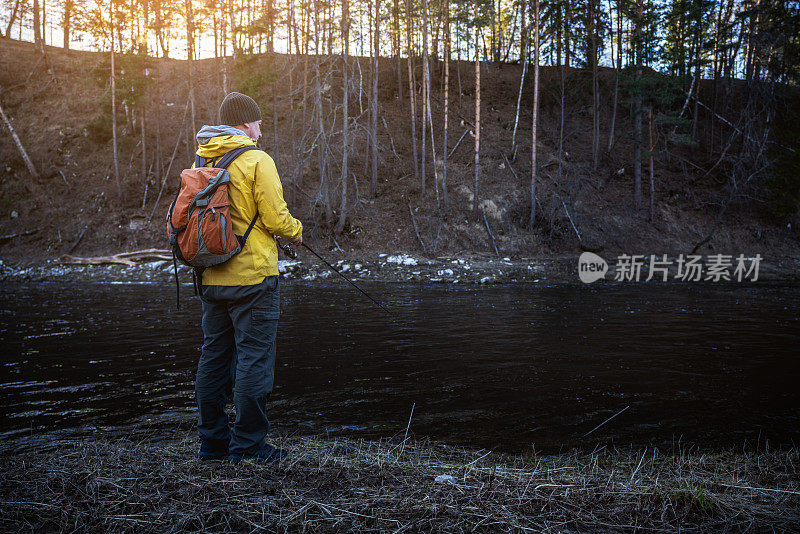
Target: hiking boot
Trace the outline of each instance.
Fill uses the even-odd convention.
[[[244,460],[249,460],[258,463],[277,463],[288,455],[287,451],[267,444],[262,448],[255,451],[242,453],[233,453],[228,455],[228,459],[232,464],[237,464]]]
[[[199,454],[199,459],[203,461],[222,460],[228,457],[228,441],[226,440],[211,439],[201,438],[201,444]]]

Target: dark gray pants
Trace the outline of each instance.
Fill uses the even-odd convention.
[[[266,414],[266,402],[273,388],[278,317],[280,312],[278,276],[268,276],[262,283],[249,286],[203,286],[202,303],[202,324],[204,342],[197,372],[195,393],[199,411],[199,433],[202,440],[229,441],[229,453],[251,452],[263,447],[269,424]],[[233,397],[236,414],[235,423],[231,431],[225,410],[230,382],[236,378]]]

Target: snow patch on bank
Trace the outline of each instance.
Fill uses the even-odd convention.
[[[402,254],[398,255],[393,255],[386,258],[386,263],[394,263],[400,265],[417,265],[418,263],[417,259],[407,254]]]

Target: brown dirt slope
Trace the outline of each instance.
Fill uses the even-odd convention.
[[[162,225],[165,210],[177,187],[177,171],[188,163],[187,125],[180,127],[188,92],[185,61],[150,59],[150,82],[141,99],[146,102],[146,178],[141,171],[140,125],[136,108],[120,104],[120,163],[124,200],[118,200],[111,155],[107,54],[48,49],[45,63],[31,44],[0,39],[0,69],[3,73],[1,101],[42,176],[37,181],[30,176],[5,127],[0,143],[0,236],[35,230],[30,236],[1,240],[0,254],[7,259],[55,257],[67,253],[87,255],[151,247],[167,248]],[[632,207],[632,141],[629,104],[621,99],[613,150],[591,171],[591,124],[589,80],[581,70],[567,69],[564,152],[560,180],[558,153],[560,114],[559,71],[549,66],[542,69],[541,137],[539,142],[538,219],[535,229],[526,228],[529,205],[530,104],[521,112],[516,159],[509,153],[521,67],[488,65],[482,78],[483,118],[479,196],[502,256],[525,257],[574,254],[580,251],[576,228],[585,246],[612,254],[688,253],[710,230],[726,192],[724,167],[703,176],[716,160],[705,148],[675,147],[676,157],[657,156],[655,220],[648,221],[646,164],[644,183],[644,209],[637,214]],[[428,171],[428,190],[425,199],[413,175],[407,101],[398,101],[394,64],[387,61],[382,65],[380,140],[382,148],[378,197],[371,201],[366,163],[367,97],[352,97],[350,115],[357,117],[355,148],[350,163],[356,183],[349,186],[349,219],[343,235],[335,235],[318,196],[319,183],[316,155],[308,153],[301,165],[292,150],[302,135],[311,136],[310,105],[304,120],[302,98],[303,62],[277,55],[252,58],[232,72],[232,88],[249,88],[264,105],[263,147],[276,158],[291,211],[305,222],[308,237],[324,248],[362,257],[378,252],[422,252],[407,209],[410,202],[429,255],[488,254],[491,249],[483,223],[471,221],[473,139],[469,132],[454,151],[449,166],[448,182],[452,209],[445,223],[437,215],[431,167]],[[763,201],[746,197],[733,203],[703,253],[760,253],[765,257],[799,257],[796,220],[773,217]],[[451,151],[474,117],[474,66],[464,63],[452,67],[451,94],[454,108],[449,146]],[[196,65],[197,123],[213,123],[222,94],[222,60],[202,60]],[[601,71],[601,145],[607,144],[614,83],[614,71]],[[151,223],[146,224],[178,136],[177,156]],[[328,79],[332,87],[325,96],[326,113],[331,115],[341,96],[340,84],[334,71]],[[340,116],[331,137],[333,176],[340,175]],[[353,68],[355,87],[367,91],[368,61],[362,60],[361,69]],[[441,157],[441,101],[434,101],[437,155]],[[120,100],[129,100],[126,79],[134,75],[120,72]],[[526,86],[523,102],[531,101],[531,88]],[[434,87],[442,87],[439,72],[435,72]],[[121,58],[122,70],[136,64]],[[708,137],[701,120],[698,137]],[[290,70],[295,92],[289,96]],[[51,64],[55,77],[48,75],[47,63]]]

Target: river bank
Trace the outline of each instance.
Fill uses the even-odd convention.
[[[710,455],[697,448],[600,450],[548,455],[535,453],[517,456],[416,441],[398,434],[394,439],[375,441],[313,437],[279,437],[275,443],[291,451],[286,461],[270,466],[197,461],[198,441],[193,431],[182,430],[166,435],[140,430],[119,439],[92,438],[55,447],[4,454],[0,462],[0,513],[4,530],[68,531],[74,529],[111,532],[216,531],[308,531],[312,532],[467,531],[476,528],[498,531],[594,531],[625,532],[643,529],[670,531],[792,531],[800,521],[799,449],[743,448]]]
[[[448,255],[492,253],[513,258],[578,254],[580,248],[617,253],[715,252],[800,256],[800,229],[793,157],[798,148],[796,129],[797,90],[785,85],[771,130],[773,148],[786,147],[785,155],[769,154],[768,168],[739,162],[739,151],[724,150],[724,132],[710,114],[693,123],[691,134],[656,121],[654,135],[664,143],[653,153],[653,192],[645,191],[643,207],[652,200],[652,211],[633,207],[635,185],[633,119],[613,98],[601,99],[603,122],[613,116],[607,150],[599,160],[592,149],[595,122],[589,113],[593,83],[582,67],[541,67],[535,222],[530,226],[530,110],[517,108],[523,65],[485,63],[481,86],[488,119],[482,122],[479,185],[475,184],[473,129],[467,117],[474,117],[474,83],[467,77],[453,75],[450,106],[452,125],[447,163],[447,217],[441,209],[444,192],[437,178],[425,186],[417,171],[415,142],[409,126],[409,99],[397,93],[398,85],[392,75],[379,77],[379,173],[374,196],[365,135],[356,136],[348,157],[353,176],[342,204],[337,172],[326,163],[341,146],[339,128],[325,114],[326,149],[315,150],[307,119],[296,114],[309,111],[295,102],[298,80],[290,75],[309,65],[297,54],[245,54],[230,62],[217,57],[189,63],[183,60],[120,54],[120,91],[136,90],[136,102],[120,95],[116,150],[112,138],[108,55],[45,46],[49,74],[43,73],[40,47],[6,38],[0,41],[0,69],[4,72],[2,105],[40,176],[33,178],[16,145],[10,141],[0,144],[4,173],[0,186],[0,244],[3,255],[45,258],[70,253],[87,256],[168,245],[163,224],[181,169],[193,160],[194,147],[185,132],[215,123],[223,94],[219,72],[227,71],[230,88],[251,94],[262,106],[265,124],[260,146],[274,158],[291,213],[303,221],[305,237],[322,251],[340,249],[369,261],[372,252]],[[714,111],[733,125],[752,90],[740,80],[727,79],[724,106]],[[701,79],[696,86],[702,102],[717,102],[718,83]],[[596,79],[607,95],[618,84],[618,72],[603,68]],[[323,86],[342,87],[339,69],[325,59]],[[191,105],[193,125],[188,125],[186,82],[191,76],[196,94],[207,95]],[[362,108],[353,108],[354,132],[368,126]],[[444,122],[441,98],[430,107],[434,125]],[[42,90],[40,79],[56,77],[58,91]],[[455,74],[475,66],[455,59],[451,66]],[[342,95],[334,89],[322,98],[338,106]],[[681,92],[669,112],[683,116]],[[380,58],[382,72],[394,72],[391,58]],[[442,64],[433,69],[433,85],[441,86]],[[558,97],[562,83],[571,90],[567,101]],[[524,83],[524,101],[532,101],[531,87]],[[682,81],[664,75],[663,87]],[[353,68],[371,69],[361,57]],[[271,72],[267,85],[258,75]]]
[[[433,258],[407,253],[375,253],[359,255],[328,253],[326,258],[341,272],[351,280],[362,281],[419,283],[478,284],[528,282],[533,283],[580,283],[578,272],[578,254],[524,258],[496,257],[481,255],[440,256]],[[162,260],[150,261],[146,259],[132,266],[118,265],[76,265],[63,258],[47,259],[0,258],[0,281],[28,281],[33,282],[83,280],[114,283],[174,283],[173,262]],[[280,259],[279,266],[281,276],[288,280],[344,282],[319,261],[303,251],[297,260]],[[800,282],[800,258],[792,256],[762,258],[759,264],[756,281],[785,282]],[[614,282],[620,263],[620,256],[606,256],[610,270],[596,284]],[[678,282],[678,256],[668,256],[668,282]],[[731,264],[727,270],[731,280],[715,280],[722,283],[738,283],[734,274],[737,258],[731,254]],[[642,263],[639,281],[645,281],[648,276],[650,256],[641,256]],[[180,279],[187,283],[191,281],[190,268],[179,264]],[[707,267],[712,256],[701,256],[701,260]],[[663,283],[661,274],[656,274],[652,283]],[[752,266],[752,257],[747,257],[746,267]],[[753,281],[751,273],[741,281]],[[703,271],[700,281],[705,281],[707,271]],[[638,280],[626,279],[624,284]]]

